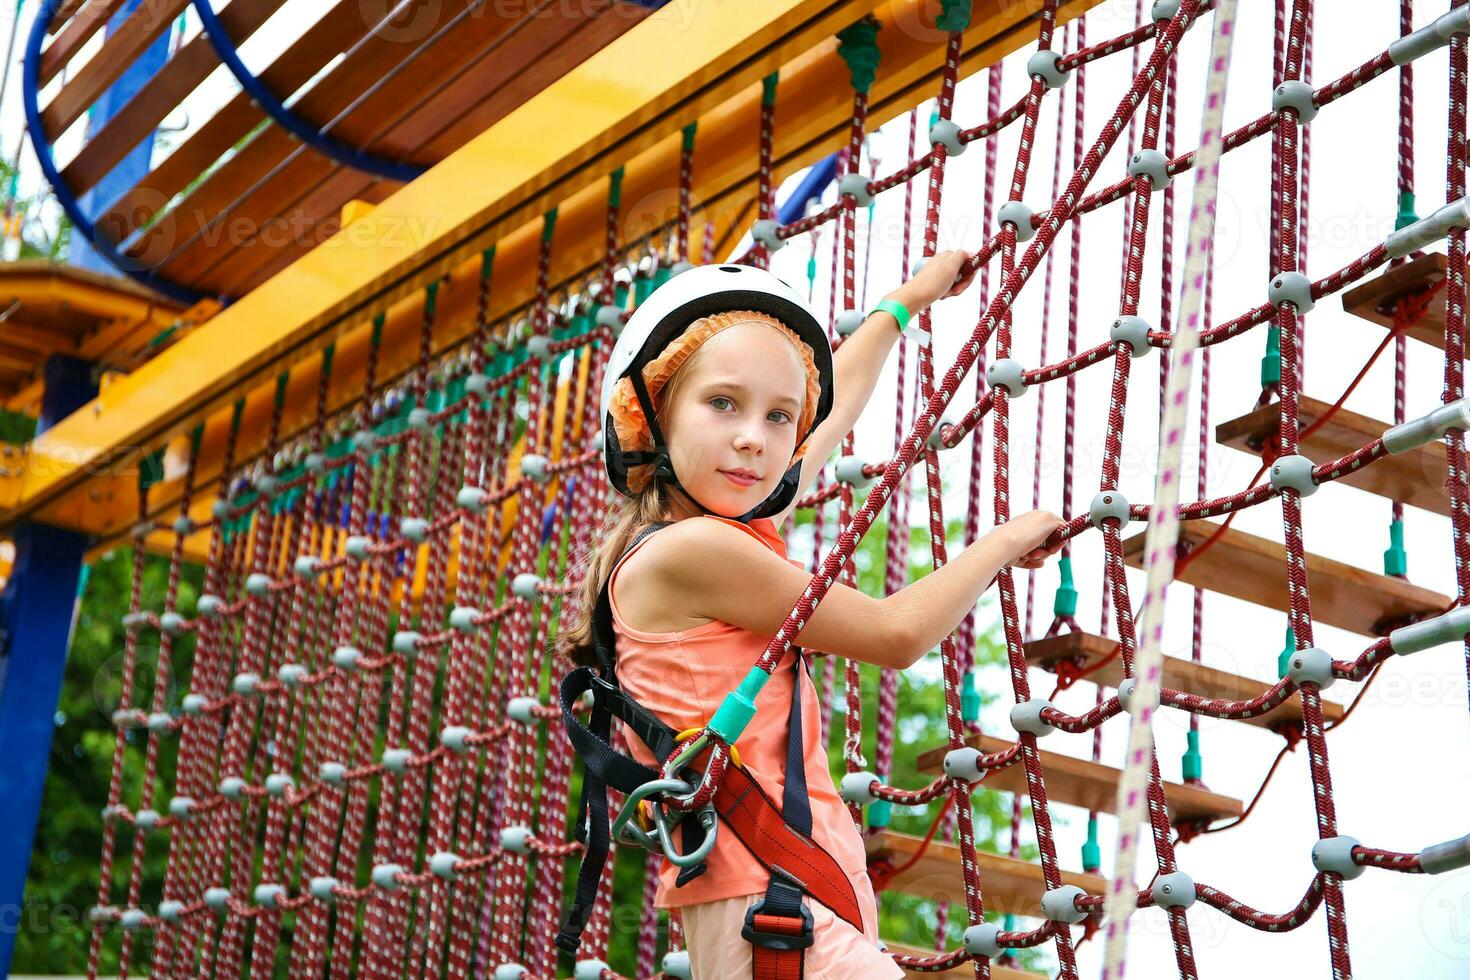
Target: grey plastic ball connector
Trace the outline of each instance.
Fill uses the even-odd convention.
[[[185,715],[197,717],[205,711],[208,703],[207,699],[202,695],[195,693],[185,695],[181,702],[181,709]]]
[[[211,504],[211,514],[215,519],[220,520],[227,518],[232,507],[232,502],[226,497],[220,497]]]
[[[1049,734],[1056,729],[1043,719],[1041,713],[1045,709],[1053,707],[1049,700],[1041,698],[1034,698],[1014,705],[1010,712],[1009,719],[1012,726],[1018,733],[1029,733],[1039,737]]]
[[[366,561],[369,557],[372,544],[371,538],[361,535],[348,536],[344,543],[344,553],[350,558],[356,561]]]
[[[479,626],[480,610],[474,607],[458,606],[451,610],[448,621],[450,628],[462,633],[477,633]]]
[[[492,379],[486,374],[479,372],[473,372],[465,377],[464,383],[466,394],[483,399],[490,393]]]
[[[1117,519],[1120,529],[1131,521],[1130,505],[1125,496],[1115,489],[1102,490],[1094,497],[1089,510],[1089,519],[1093,526],[1101,530],[1105,520],[1112,518]]]
[[[692,980],[692,968],[687,950],[679,950],[666,953],[661,962],[661,968],[666,977],[676,980]]]
[[[1298,314],[1305,314],[1314,307],[1315,301],[1312,296],[1312,282],[1304,273],[1291,271],[1279,273],[1271,279],[1268,289],[1268,301],[1273,307],[1280,308],[1283,304],[1290,303]]]
[[[251,672],[243,672],[235,676],[232,682],[232,689],[235,694],[244,697],[254,696],[259,693],[260,676]]]
[[[417,656],[420,642],[423,638],[420,632],[408,630],[395,632],[391,642],[391,647],[394,652],[410,660]]]
[[[1168,169],[1169,161],[1164,153],[1155,149],[1139,149],[1129,160],[1127,171],[1130,178],[1145,177],[1149,179],[1151,192],[1161,191],[1169,186],[1171,179]]]
[[[151,809],[141,809],[135,814],[134,819],[135,826],[141,831],[148,832],[154,829],[161,818],[161,814],[157,810]]]
[[[532,829],[525,825],[513,825],[502,829],[500,836],[500,844],[503,849],[510,852],[523,855],[529,853],[530,847],[529,843],[533,833]]]
[[[597,309],[594,319],[598,327],[606,327],[615,338],[620,335],[626,324],[628,316],[626,311],[615,306],[609,305],[601,305]]]
[[[253,481],[256,488],[260,495],[267,498],[273,498],[279,491],[280,481],[272,475],[261,475]]]
[[[838,182],[838,194],[853,196],[857,207],[865,207],[873,203],[875,199],[869,188],[869,181],[868,176],[855,172],[842,175]]]
[[[322,563],[320,558],[314,555],[302,555],[295,559],[293,566],[293,572],[299,577],[306,579],[314,578],[319,573]]]
[[[157,911],[158,918],[163,921],[172,924],[178,923],[183,917],[183,903],[175,900],[163,900],[158,904]]]
[[[409,413],[407,419],[408,428],[421,433],[431,432],[433,424],[432,414],[426,407],[415,407]]]
[[[1302,497],[1310,496],[1316,491],[1317,485],[1313,479],[1313,472],[1315,465],[1308,457],[1297,454],[1278,457],[1273,463],[1270,472],[1270,484],[1278,493],[1287,489],[1295,490]]]
[[[1316,684],[1320,690],[1324,690],[1332,685],[1336,679],[1332,669],[1332,658],[1326,651],[1316,647],[1309,647],[1297,651],[1290,656],[1288,663],[1287,677],[1299,686],[1309,682]]]
[[[1137,696],[1139,682],[1137,678],[1127,678],[1119,683],[1116,693],[1122,710],[1131,715],[1136,715],[1144,705]],[[1154,688],[1155,694],[1151,707],[1158,708],[1157,688]]]
[[[336,899],[335,890],[338,885],[338,880],[330,876],[318,876],[310,879],[308,886],[308,892],[315,900],[329,904],[334,904]]]
[[[859,329],[866,318],[861,311],[854,309],[848,309],[839,314],[835,321],[834,329],[837,334],[844,337],[853,335]]]
[[[117,911],[115,907],[111,906],[94,906],[87,909],[86,915],[88,922],[92,924],[110,921],[117,916]]]
[[[518,964],[510,963],[498,965],[493,973],[493,980],[522,980],[526,977],[528,972],[525,967]]]
[[[371,429],[365,429],[357,432],[352,436],[352,443],[355,450],[359,452],[370,453],[377,449],[381,440],[376,432]]]
[[[308,453],[304,458],[303,462],[306,470],[311,474],[318,475],[325,471],[327,460],[325,455],[320,452],[313,451]]]
[[[1154,23],[1166,20],[1170,20],[1177,16],[1180,6],[1180,0],[1155,0],[1151,9],[1151,18]]]
[[[941,414],[930,433],[926,441],[927,446],[939,452],[953,447],[946,445],[943,440],[944,427],[956,425],[955,421],[945,414]]]
[[[339,669],[349,673],[356,670],[362,657],[361,651],[355,647],[349,646],[340,646],[333,651],[332,662]]]
[[[1415,653],[1444,643],[1461,641],[1470,631],[1470,607],[1462,606],[1440,616],[1393,630],[1389,635],[1390,644],[1396,654],[1403,655]]]
[[[399,530],[400,535],[408,541],[414,544],[422,544],[428,538],[429,522],[423,517],[405,517],[400,521]]]
[[[930,128],[928,136],[930,143],[936,145],[941,144],[945,146],[948,156],[954,157],[962,154],[968,145],[960,140],[961,128],[954,120],[940,118]]]
[[[277,679],[287,688],[297,688],[307,673],[306,668],[302,665],[288,662],[277,669]]]
[[[322,763],[319,767],[318,774],[321,781],[335,787],[340,787],[346,784],[347,770],[344,764],[337,762],[330,761]]]
[[[859,771],[845,774],[840,785],[839,794],[845,802],[858,805],[869,805],[878,799],[872,792],[872,784],[879,781],[879,777],[871,771]]]
[[[1060,68],[1061,53],[1049,50],[1039,50],[1028,58],[1026,69],[1028,77],[1039,77],[1048,88],[1055,89],[1064,86],[1070,76],[1070,72]]]
[[[401,775],[407,770],[411,755],[410,749],[402,748],[390,748],[383,751],[380,760],[385,769],[396,775]]]
[[[1313,846],[1311,852],[1312,863],[1319,872],[1336,872],[1344,881],[1358,878],[1366,868],[1353,861],[1352,850],[1361,844],[1353,837],[1339,835],[1335,837],[1319,839]]]
[[[456,867],[462,859],[458,855],[451,852],[440,851],[431,855],[428,862],[429,871],[435,876],[444,880],[452,881],[457,879]]]
[[[1175,872],[1170,874],[1160,875],[1155,881],[1150,891],[1152,899],[1157,906],[1165,908],[1190,908],[1196,900],[1197,894],[1193,879],[1185,872]]]
[[[172,716],[166,712],[157,712],[148,714],[146,721],[146,727],[152,732],[156,734],[165,734],[170,730],[172,723]]]
[[[172,528],[177,535],[186,536],[193,533],[198,529],[196,522],[186,515],[181,515],[172,522]]]
[[[1076,907],[1076,899],[1086,897],[1086,892],[1077,885],[1064,885],[1057,888],[1044,891],[1041,902],[1044,917],[1051,921],[1073,924],[1081,922],[1087,918],[1089,913]]]
[[[220,780],[217,789],[220,795],[229,801],[238,802],[244,798],[245,790],[247,785],[244,779],[238,776],[226,776]]]
[[[221,911],[225,909],[231,896],[229,889],[216,886],[205,890],[202,897],[206,906],[215,911]]]
[[[986,370],[986,381],[991,388],[1004,388],[1011,398],[1021,397],[1027,390],[1024,380],[1024,368],[1020,362],[1011,358],[1001,358],[989,365]]]
[[[512,593],[516,596],[529,602],[537,601],[540,597],[539,590],[543,583],[543,579],[533,573],[519,573],[512,581]]]
[[[1149,334],[1153,328],[1151,323],[1141,317],[1134,315],[1119,315],[1110,328],[1110,338],[1114,343],[1127,343],[1131,358],[1140,358],[1150,353],[1152,349],[1149,343]]]
[[[1002,955],[1006,949],[997,941],[1002,928],[999,923],[982,922],[968,927],[963,934],[963,943],[966,950],[973,957],[985,957],[993,959]]]
[[[468,740],[471,734],[471,730],[464,726],[447,726],[440,732],[440,744],[447,749],[458,754],[463,754],[469,749]]]
[[[247,593],[252,596],[259,597],[267,595],[271,586],[271,578],[264,573],[256,572],[247,576],[245,586]]]
[[[779,224],[775,219],[758,219],[753,225],[751,231],[752,239],[772,252],[779,250],[786,245],[786,241],[779,236]]]
[[[540,706],[539,700],[533,697],[525,696],[519,696],[509,700],[506,710],[507,716],[511,720],[521,724],[528,725],[534,724],[539,720],[533,711]]]
[[[947,777],[972,784],[982,778],[984,774],[979,765],[980,752],[969,745],[947,751],[943,761],[943,768]]]
[[[170,816],[177,819],[187,819],[191,814],[195,801],[189,796],[175,796],[169,801],[168,808]]]
[[[145,927],[147,923],[146,913],[140,909],[127,909],[122,912],[119,920],[122,928],[131,931],[136,931]]]
[[[1314,91],[1309,83],[1299,80],[1286,80],[1279,84],[1272,92],[1272,110],[1279,113],[1287,109],[1295,110],[1299,122],[1304,124],[1312,121],[1319,110],[1314,100]]]
[[[1000,223],[1011,223],[1015,228],[1016,238],[1018,242],[1026,241],[1033,237],[1036,231],[1033,222],[1034,214],[1033,210],[1020,201],[1012,200],[1001,204],[996,213],[996,220]]]
[[[840,457],[836,463],[834,469],[835,477],[839,482],[848,483],[856,489],[863,489],[875,482],[876,477],[863,474],[868,463],[863,457],[854,454]]]
[[[601,960],[582,960],[575,963],[574,967],[573,980],[601,980],[603,973],[610,968],[608,964]]]
[[[459,490],[456,496],[456,504],[460,509],[477,516],[483,514],[486,508],[487,491],[481,487],[466,485]]]
[[[141,611],[135,611],[124,614],[121,618],[120,623],[124,629],[135,629],[144,626],[148,623],[148,617],[146,613]]]
[[[695,267],[694,263],[687,260],[682,259],[673,263],[670,267],[670,278],[676,277],[684,273],[689,271]]]
[[[266,883],[257,885],[253,893],[254,903],[259,906],[269,908],[278,908],[287,896],[286,890],[282,885]]]
[[[400,865],[392,863],[385,863],[374,866],[370,873],[370,878],[373,884],[384,891],[391,892],[397,891],[401,886],[396,877],[404,871]]]
[[[294,788],[294,781],[290,775],[283,773],[273,773],[266,776],[265,787],[268,795],[274,798],[283,798],[290,789]]]
[[[206,593],[200,595],[196,603],[196,615],[201,618],[212,619],[219,615],[224,605],[224,601],[220,597]]]
[[[547,457],[536,454],[526,454],[520,460],[520,472],[522,476],[539,485],[547,483],[549,477],[550,461]]]
[[[552,356],[551,347],[553,340],[550,336],[544,335],[532,336],[527,342],[526,347],[529,356],[543,362],[549,360]]]

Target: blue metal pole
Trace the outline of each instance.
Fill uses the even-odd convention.
[[[23,916],[24,892],[40,810],[54,723],[76,611],[78,586],[88,539],[84,534],[28,521],[14,528],[15,558],[12,573],[0,598],[0,941],[0,977],[8,976],[16,936]],[[87,403],[97,394],[89,363],[57,354],[45,363],[45,389],[38,433]]]

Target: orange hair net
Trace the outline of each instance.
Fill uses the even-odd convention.
[[[756,322],[765,324],[779,331],[789,339],[803,364],[806,376],[805,396],[798,424],[799,441],[809,435],[821,393],[820,380],[811,347],[793,330],[771,315],[752,310],[738,310],[715,314],[695,320],[685,332],[668,343],[660,354],[643,367],[641,372],[656,414],[662,408],[660,394],[670,380],[704,342],[723,330],[743,323]],[[652,433],[630,378],[625,376],[617,382],[612,392],[609,407],[619,445],[626,451],[649,451],[653,449]],[[634,494],[641,492],[653,475],[653,464],[643,464],[629,468],[627,485]],[[793,462],[804,457],[806,446],[803,442],[794,453]]]

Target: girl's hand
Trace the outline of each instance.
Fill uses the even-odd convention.
[[[1047,548],[1043,543],[1064,523],[1059,517],[1049,511],[1035,510],[1016,517],[999,528],[1011,539],[1014,557],[1006,563],[1018,567],[1032,569],[1041,567],[1046,559],[1059,552],[1062,546],[1061,541]]]
[[[917,273],[892,294],[892,298],[897,299],[915,316],[938,300],[957,295],[965,290],[974,280],[978,269],[973,269],[961,278],[961,269],[972,256],[964,250],[956,249],[939,252],[929,259]]]

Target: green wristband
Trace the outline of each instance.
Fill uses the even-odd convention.
[[[897,322],[900,333],[906,335],[910,319],[910,314],[906,307],[898,301],[890,298],[885,298],[876,304],[870,312],[886,311],[894,317]]]

